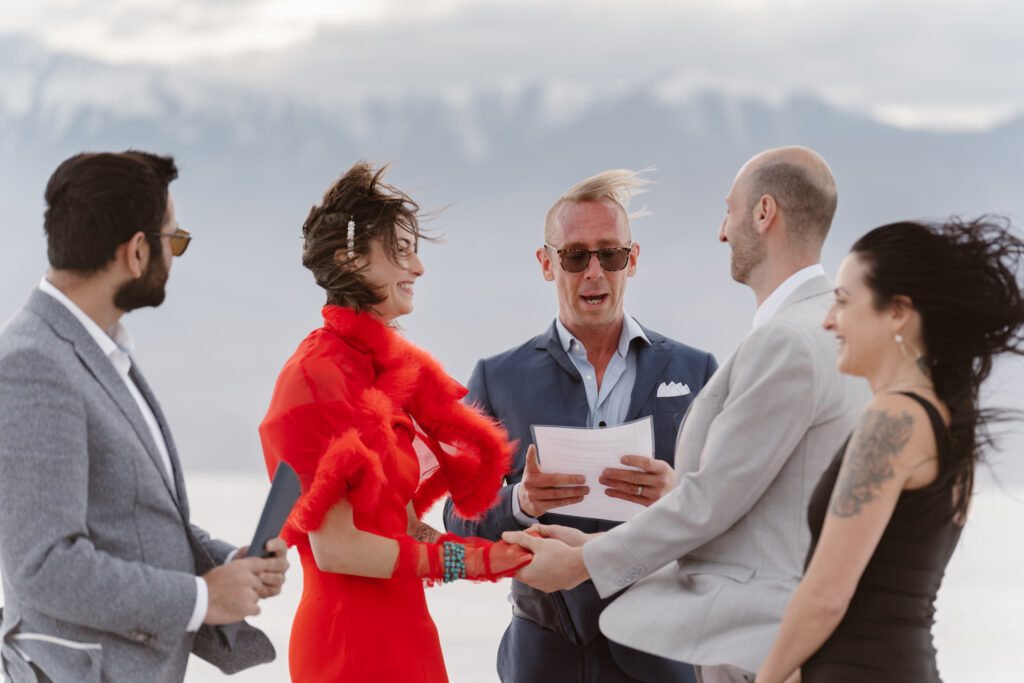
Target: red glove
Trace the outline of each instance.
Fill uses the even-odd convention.
[[[517,545],[509,544],[503,541],[495,542],[475,537],[462,538],[451,534],[443,534],[436,543],[420,543],[408,536],[397,539],[401,548],[392,574],[392,578],[422,578],[430,584],[441,581],[447,582],[456,578],[493,582],[514,575],[517,570],[531,561],[532,553]],[[446,556],[452,562],[446,579]],[[459,547],[464,550],[460,554]]]

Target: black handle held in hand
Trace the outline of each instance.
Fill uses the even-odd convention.
[[[280,462],[275,472],[271,487],[253,538],[247,550],[246,557],[267,557],[271,554],[264,548],[267,541],[279,535],[293,507],[301,493],[301,485],[295,472],[286,462]],[[221,626],[217,628],[229,648],[232,648],[240,626],[240,622]]]
[[[254,536],[248,548],[246,557],[259,557],[264,558],[270,556],[264,547],[267,541],[279,535],[293,507],[301,493],[301,485],[295,472],[288,464],[282,461],[278,466]]]

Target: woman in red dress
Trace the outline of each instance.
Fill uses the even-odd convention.
[[[323,326],[306,337],[281,371],[260,433],[269,473],[273,474],[279,461],[287,461],[299,475],[303,492],[281,535],[298,549],[304,572],[303,594],[293,624],[289,654],[292,681],[447,682],[437,631],[427,611],[423,585],[460,578],[492,581],[511,574],[531,557],[517,546],[441,534],[420,521],[420,514],[443,495],[450,494],[461,515],[474,516],[493,504],[511,453],[503,430],[460,400],[467,391],[444,373],[435,360],[403,338],[390,323],[413,309],[413,283],[425,271],[418,257],[418,207],[406,194],[381,182],[381,173],[360,162],[333,184],[303,224],[303,262],[327,294]],[[433,456],[424,473],[414,443],[419,439]]]

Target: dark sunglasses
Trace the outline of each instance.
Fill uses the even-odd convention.
[[[158,235],[162,237],[168,237],[171,241],[170,247],[172,255],[176,257],[184,254],[192,238],[190,233],[178,227],[174,233],[163,233],[157,232],[148,234]]]
[[[631,243],[624,247],[604,248],[596,250],[574,249],[558,249],[545,242],[544,246],[553,250],[557,253],[562,269],[571,273],[577,273],[586,270],[591,260],[591,256],[596,254],[601,268],[606,271],[619,271],[626,267],[631,249]]]

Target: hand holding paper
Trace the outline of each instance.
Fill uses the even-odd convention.
[[[605,495],[649,506],[664,495],[675,486],[675,472],[669,464],[656,458],[634,455],[625,455],[619,461],[629,468],[606,468],[598,481],[606,487]]]
[[[585,494],[582,501],[561,507],[556,511],[561,514],[617,521],[628,520],[654,499],[647,500],[640,485],[624,481],[619,474],[615,488],[624,495],[607,495],[597,485],[607,469],[635,471],[639,475],[644,473],[636,468],[623,467],[623,455],[642,456],[645,462],[653,459],[653,421],[648,417],[614,427],[590,429],[533,425],[532,430],[540,457],[540,467],[544,474],[551,475],[567,472],[581,473],[590,492]]]
[[[517,492],[520,508],[525,514],[535,518],[552,509],[581,502],[590,491],[588,487],[579,485],[585,483],[585,478],[578,474],[553,474],[542,472],[537,460],[536,447],[530,444],[527,452],[524,473]]]

